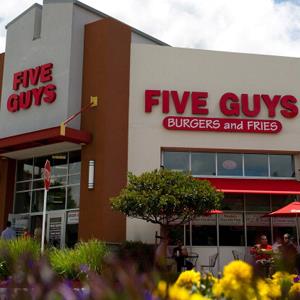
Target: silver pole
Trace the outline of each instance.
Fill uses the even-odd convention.
[[[44,251],[45,232],[46,216],[46,212],[47,196],[47,192],[48,192],[46,188],[44,190],[44,198],[43,209],[42,226],[42,230],[41,247],[41,253],[45,252]]]

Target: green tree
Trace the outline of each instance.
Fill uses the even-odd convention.
[[[129,217],[138,218],[153,223],[161,225],[161,232],[163,236],[168,237],[168,227],[173,223],[179,224],[184,224],[205,213],[213,209],[219,208],[221,199],[223,198],[223,194],[219,192],[206,180],[196,180],[191,176],[181,172],[162,169],[146,172],[138,177],[129,172],[129,178],[128,185],[121,191],[119,195],[111,199],[112,208],[125,214]]]

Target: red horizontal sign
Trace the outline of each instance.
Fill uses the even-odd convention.
[[[52,63],[48,63],[37,67],[28,69],[14,73],[13,78],[13,88],[16,92],[10,95],[7,100],[7,110],[13,113],[21,110],[25,110],[29,109],[32,105],[39,106],[44,102],[49,104],[53,103],[56,99],[56,85],[50,83],[53,79],[52,73],[53,65]],[[22,91],[20,93],[19,91],[21,87]]]
[[[171,130],[198,131],[204,131],[227,132],[238,132],[261,133],[277,133],[281,131],[282,127],[281,121],[273,120],[245,119],[212,118],[183,117],[170,116],[163,119],[163,125],[166,129]]]

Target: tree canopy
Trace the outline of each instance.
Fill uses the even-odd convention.
[[[191,176],[181,172],[162,169],[148,172],[146,172],[139,176],[129,173],[128,184],[120,193],[119,195],[111,199],[112,208],[126,214],[127,216],[142,219],[154,223],[167,226],[173,223],[179,224],[183,224],[213,209],[219,208],[221,199],[223,198],[223,194],[219,192],[206,180],[196,180]]]

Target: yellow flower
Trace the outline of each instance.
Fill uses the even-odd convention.
[[[181,287],[186,287],[187,289],[191,289],[194,285],[198,287],[200,287],[200,273],[195,271],[196,270],[191,270],[183,272],[179,275],[179,276],[175,284]]]
[[[189,299],[190,300],[209,300],[209,299],[199,294],[192,294]]]
[[[271,280],[267,280],[267,281],[260,279],[258,279],[257,284],[257,291],[260,297],[259,299],[264,300],[270,300],[275,298],[279,298],[281,295],[281,290],[280,285],[278,285],[274,284]]]
[[[154,295],[164,299],[166,297],[168,285],[167,284],[165,281],[159,281],[158,286],[157,284],[157,288],[154,292]]]
[[[263,280],[259,279],[257,283],[257,289],[258,293],[260,296],[262,300],[269,300],[270,298],[268,297],[269,289],[269,285]]]
[[[224,277],[228,276],[232,276],[233,277],[237,280],[243,281],[247,281],[247,282],[251,281],[253,273],[253,271],[252,267],[248,264],[242,261],[237,260],[228,264],[224,269]]]
[[[178,285],[175,284],[169,288],[169,291],[168,296],[169,294],[168,300],[190,300],[190,292],[186,289],[178,286]]]
[[[295,283],[291,288],[289,291],[289,296],[292,298],[296,298],[297,298],[297,300],[300,295],[300,283]]]
[[[255,289],[251,286],[252,282],[253,269],[250,265],[244,262],[240,261],[233,261],[224,268],[224,277],[215,283],[212,290],[214,295],[217,297],[221,297],[223,294],[226,298],[235,299],[247,299],[251,300],[255,299]]]
[[[278,283],[283,280],[287,280],[291,282],[292,283],[293,283],[293,279],[298,275],[292,274],[290,274],[286,272],[281,272],[279,271],[272,275],[273,282]]]
[[[214,284],[215,283],[219,280],[210,273],[205,273],[200,275],[202,276],[201,280],[202,278],[205,282],[207,280]]]

